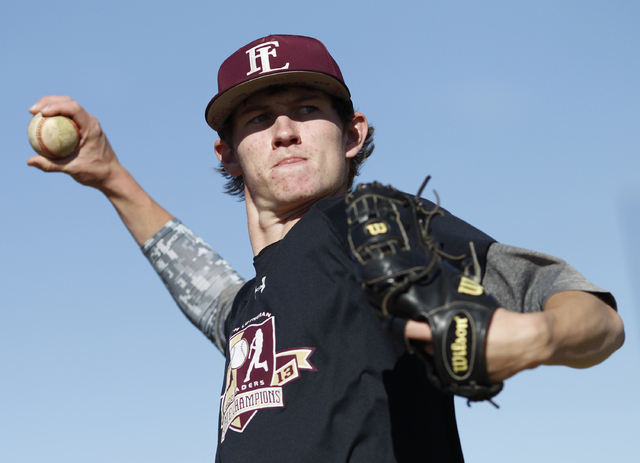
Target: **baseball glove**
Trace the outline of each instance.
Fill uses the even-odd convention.
[[[409,319],[427,322],[433,333],[433,355],[426,354],[423,344],[405,341],[410,351],[416,353],[426,362],[428,377],[440,390],[464,397],[471,401],[489,400],[501,391],[504,384],[491,382],[487,373],[485,351],[487,331],[493,314],[500,305],[493,297],[485,293],[480,283],[480,268],[472,243],[470,243],[471,257],[464,271],[451,264],[455,258],[461,261],[467,256],[451,256],[444,253],[430,230],[431,221],[444,214],[437,204],[432,211],[427,211],[419,197],[429,178],[428,176],[415,197],[378,183],[362,184],[346,197],[349,230],[348,239],[355,263],[356,272],[371,302],[381,310],[381,318],[387,328],[404,333],[404,327]]]

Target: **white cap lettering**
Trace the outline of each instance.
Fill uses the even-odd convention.
[[[248,76],[259,71],[259,74],[281,70],[285,70],[289,68],[289,63],[280,68],[272,69],[270,65],[270,60],[269,56],[275,57],[277,56],[276,49],[280,44],[276,41],[273,41],[262,43],[246,51],[249,56],[250,66],[250,71],[246,74]],[[260,61],[260,65],[258,65],[258,60]]]

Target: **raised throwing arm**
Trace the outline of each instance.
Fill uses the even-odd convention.
[[[52,160],[38,155],[30,158],[27,164],[46,172],[64,172],[81,184],[98,189],[107,197],[185,315],[200,330],[223,352],[225,348],[224,323],[236,293],[244,281],[215,251],[150,197],[119,162],[97,119],[88,113],[75,100],[65,96],[48,96],[39,100],[29,111],[34,114],[40,111],[46,116],[62,114],[73,118],[80,130],[81,138],[76,152],[64,159]]]
[[[48,96],[42,98],[28,110],[34,115],[40,111],[46,116],[61,114],[73,118],[80,131],[81,138],[76,152],[64,159],[53,160],[37,155],[32,157],[27,161],[28,165],[46,172],[62,172],[68,174],[81,184],[98,189],[109,199],[137,243],[142,245],[173,217],[145,192],[126,169],[119,162],[98,120],[83,109],[78,103],[68,96]]]

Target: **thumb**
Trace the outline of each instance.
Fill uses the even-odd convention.
[[[412,320],[409,320],[406,326],[405,335],[410,339],[428,342],[432,341],[432,331],[430,326],[425,322],[420,322]]]
[[[32,157],[27,160],[27,165],[34,167],[45,172],[57,172],[61,171],[61,166],[57,163],[41,155],[37,155]]]

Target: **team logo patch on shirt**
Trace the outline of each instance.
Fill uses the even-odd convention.
[[[229,339],[230,359],[226,374],[225,391],[221,398],[221,443],[225,440],[226,433],[230,429],[237,432],[243,432],[247,425],[260,409],[285,408],[282,386],[298,378],[301,370],[316,371],[315,367],[308,360],[315,348],[299,348],[276,352],[275,348],[276,342],[274,317],[270,315],[267,320],[260,323],[249,324]]]

